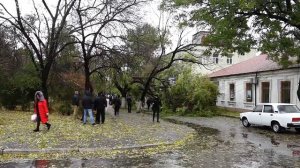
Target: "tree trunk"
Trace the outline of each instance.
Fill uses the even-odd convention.
[[[144,105],[145,107],[145,102],[141,101],[138,101],[137,104],[137,113],[143,112],[145,108]]]
[[[50,71],[51,67],[53,61],[49,60],[46,65],[41,71],[42,71],[41,74],[41,83],[42,91],[44,95],[45,99],[47,99],[47,101],[49,97],[48,88],[48,84],[47,84]]]
[[[48,100],[48,90],[47,83],[47,79],[45,79],[43,78],[41,82],[41,85],[42,91],[46,100]]]
[[[114,83],[114,84],[117,89],[118,89],[121,94],[121,108],[125,108],[127,107],[126,104],[126,97],[129,90],[128,84],[127,86],[126,84],[123,88],[116,80]]]
[[[142,93],[141,96],[140,100],[142,103],[143,105],[145,102],[145,98],[150,86],[151,80],[150,78],[148,81],[147,79],[147,81],[144,88]]]
[[[126,108],[127,107],[126,104],[126,100],[127,90],[129,89],[125,88],[121,90],[120,89],[122,99],[121,97],[121,99],[122,105],[121,103],[121,108]]]
[[[85,76],[85,90],[87,90],[91,92],[92,94],[93,92],[93,88],[90,80],[90,76],[88,75],[89,76]]]
[[[89,62],[87,61],[86,60],[84,64],[85,74],[85,90],[89,90],[91,94],[92,92],[93,94],[93,87],[90,80],[90,75],[91,75],[89,71]]]
[[[123,97],[122,95],[121,102],[121,108],[126,108],[127,107],[126,104],[126,97]]]

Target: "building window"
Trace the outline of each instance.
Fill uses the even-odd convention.
[[[210,62],[209,59],[209,57],[207,56],[202,56],[204,57],[200,58],[200,62],[203,64],[206,64]]]
[[[262,95],[261,102],[264,103],[269,103],[270,101],[270,83],[268,82],[263,82],[261,83],[262,85]]]
[[[227,57],[227,64],[232,64],[233,60],[232,62],[232,57]]]
[[[246,102],[252,102],[253,97],[252,99],[253,96],[252,95],[252,84],[250,83],[246,83]]]
[[[230,101],[234,101],[235,99],[235,85],[234,84],[230,84],[229,86],[230,96]]]
[[[290,96],[291,86],[291,82],[289,81],[281,81],[281,91],[280,89],[281,93],[280,92],[281,96],[281,102],[284,103],[290,103],[290,98],[291,94]]]
[[[219,62],[219,58],[218,54],[213,54],[213,62],[214,64],[218,64]]]

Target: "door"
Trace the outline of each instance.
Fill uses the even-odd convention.
[[[268,82],[262,82],[261,85],[262,92],[261,97],[261,102],[264,103],[269,103],[270,101],[270,83]]]
[[[281,81],[281,94],[280,92],[281,96],[281,102],[284,103],[290,103],[291,99],[291,93],[290,95],[291,91],[291,82],[289,81]]]
[[[263,112],[261,114],[261,125],[271,126],[271,121],[273,120],[274,116],[274,110],[272,105],[264,105]]]
[[[260,115],[262,114],[263,105],[258,105],[254,108],[253,112],[249,113],[247,116],[247,118],[250,124],[254,124],[256,125],[261,124],[261,119]]]

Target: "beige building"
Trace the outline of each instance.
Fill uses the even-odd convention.
[[[203,65],[194,65],[193,69],[194,69],[196,73],[206,74],[210,74],[211,73],[238,63],[247,60],[260,54],[256,49],[252,49],[250,52],[243,55],[241,55],[237,53],[233,53],[231,57],[225,57],[218,54],[214,54],[207,56],[202,53],[209,47],[202,46],[198,46],[194,52],[196,56],[200,57],[201,60],[200,60]],[[204,38],[210,33],[206,31],[201,31],[193,35],[193,44],[200,44],[202,43]]]

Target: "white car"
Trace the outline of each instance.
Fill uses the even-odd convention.
[[[272,130],[277,133],[293,127],[294,127],[297,132],[300,132],[300,111],[298,107],[294,104],[278,103],[262,103],[264,104],[260,104],[256,105],[252,112],[248,112],[240,113],[240,119],[242,122],[243,126],[248,127],[252,124],[255,125],[267,126],[271,126]]]

